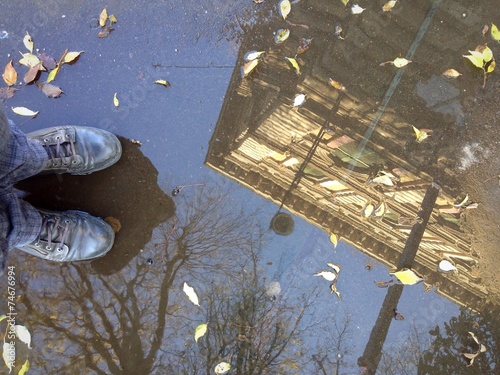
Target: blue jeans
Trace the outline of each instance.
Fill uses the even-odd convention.
[[[41,145],[26,138],[23,132],[11,121],[7,119],[3,108],[0,104],[0,276],[3,272],[8,253],[12,249],[18,246],[22,246],[34,241],[40,232],[42,220],[40,213],[28,203],[18,198],[12,187],[16,182],[37,174],[42,170],[48,161],[48,154]]]

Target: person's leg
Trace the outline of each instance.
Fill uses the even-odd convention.
[[[71,126],[48,128],[26,135],[5,117],[5,112],[0,104],[0,275],[3,270],[8,251],[15,248],[45,259],[63,262],[68,261],[89,260],[105,255],[110,249],[114,240],[114,233],[110,226],[101,219],[80,211],[68,211],[62,212],[36,209],[28,203],[19,199],[13,191],[13,183],[42,172],[82,174],[88,174],[105,168],[115,163],[121,157],[121,146],[117,138],[110,133],[99,129]]]
[[[21,180],[37,174],[42,171],[49,161],[48,153],[39,143],[30,141],[26,137],[24,133],[12,122],[7,119],[2,106],[0,106],[0,187],[6,188]]]

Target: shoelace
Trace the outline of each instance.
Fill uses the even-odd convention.
[[[64,226],[61,222],[61,218],[57,215],[56,217],[47,215],[43,215],[42,221],[42,225],[40,233],[36,241],[35,245],[38,245],[41,239],[42,232],[46,232],[47,240],[48,244],[45,250],[52,250],[52,241],[56,242],[64,246],[67,235],[69,231],[70,220],[64,220]],[[55,250],[60,250],[63,248],[59,247]]]
[[[67,157],[71,157],[71,163],[77,163],[76,157],[76,153],[73,140],[70,135],[66,135],[67,141],[62,140],[62,136],[57,136],[55,137],[57,141],[57,145],[45,145],[47,149],[49,156],[53,163],[57,165],[56,159],[60,159],[62,160]],[[67,165],[66,162],[62,164]]]

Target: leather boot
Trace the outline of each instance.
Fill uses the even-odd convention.
[[[49,161],[40,174],[55,173],[69,173],[75,175],[86,175],[106,168],[117,162],[120,159],[122,150],[120,142],[116,136],[104,130],[90,127],[72,126],[60,126],[40,130],[26,134],[27,138],[37,142],[45,148],[49,156]]]
[[[109,225],[101,219],[84,212],[72,210],[66,211],[54,211],[38,209],[42,217],[42,227],[39,235],[37,239],[31,243],[18,248],[18,249],[38,257],[52,261],[63,262],[90,260],[104,256],[112,247],[114,240],[114,232],[110,225]]]

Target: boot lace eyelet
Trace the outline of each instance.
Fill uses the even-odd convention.
[[[52,250],[52,247],[48,246],[46,246],[45,249],[48,250]]]
[[[74,161],[73,159],[72,164],[78,164],[78,163],[75,159]]]
[[[62,252],[63,250],[63,248],[61,247],[57,247],[56,250],[58,252]]]
[[[46,143],[50,141],[48,140],[50,139],[46,138],[42,140]]]

